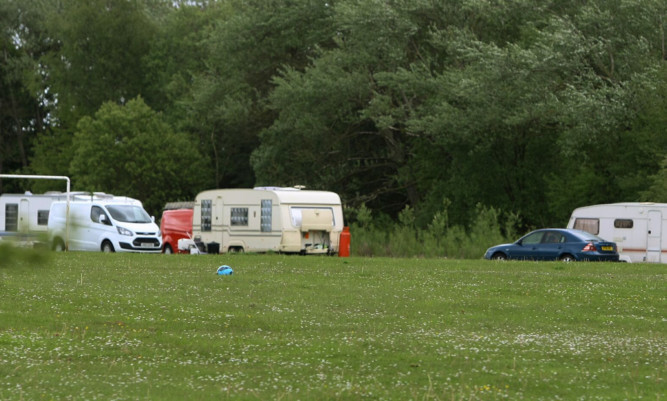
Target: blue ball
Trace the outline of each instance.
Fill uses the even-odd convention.
[[[231,267],[227,265],[223,265],[218,268],[217,273],[219,275],[232,275],[233,273],[233,271]]]

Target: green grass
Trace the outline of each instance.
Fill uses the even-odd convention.
[[[135,255],[87,253],[63,253],[44,258],[20,258],[0,268],[0,400],[95,400],[273,399],[294,400],[328,399],[463,400],[585,400],[664,399],[667,343],[665,339],[667,300],[665,265],[639,264],[579,264],[408,259],[306,257],[275,255]],[[224,263],[233,266],[234,276],[218,276],[215,269]]]

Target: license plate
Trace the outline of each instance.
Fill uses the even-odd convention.
[[[611,246],[603,246],[600,248],[604,251],[613,251],[613,247]]]
[[[153,244],[151,243],[144,242],[143,244],[142,242],[140,246],[143,248],[153,248]]]

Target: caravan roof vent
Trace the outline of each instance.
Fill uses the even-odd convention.
[[[299,188],[297,187],[283,187],[271,186],[267,186],[265,187],[255,187],[252,189],[256,190],[277,191],[296,191],[306,187]]]

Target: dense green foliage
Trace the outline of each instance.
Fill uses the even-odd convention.
[[[230,399],[239,400],[558,400],[657,400],[665,398],[665,338],[664,323],[666,274],[663,266],[655,264],[466,261],[434,259],[300,257],[279,255],[152,255],[85,253],[53,253],[51,259],[0,266],[0,378],[1,400],[75,399],[164,400]],[[216,268],[225,262],[234,268],[231,276],[216,276]]]
[[[264,185],[299,185],[338,192],[351,211],[367,206],[379,220],[396,219],[409,206],[417,229],[428,231],[446,198],[449,224],[471,230],[479,206],[497,211],[502,222],[511,219],[520,229],[546,225],[563,226],[574,207],[603,202],[649,200],[666,202],[667,163],[667,4],[663,0],[525,1],[336,0],[212,1],[0,0],[0,172],[71,175],[74,189],[113,192],[143,199],[154,215],[166,201],[187,200],[202,189]],[[110,133],[135,138],[137,146],[130,150],[121,142],[107,143],[103,159],[89,148]],[[162,121],[147,132],[129,103],[140,97],[151,118]],[[23,183],[4,180],[0,192],[23,190]],[[127,124],[99,133],[90,131],[98,124],[117,124]],[[129,177],[124,170],[109,170],[109,164],[137,167]],[[53,188],[36,182],[32,192]]]

